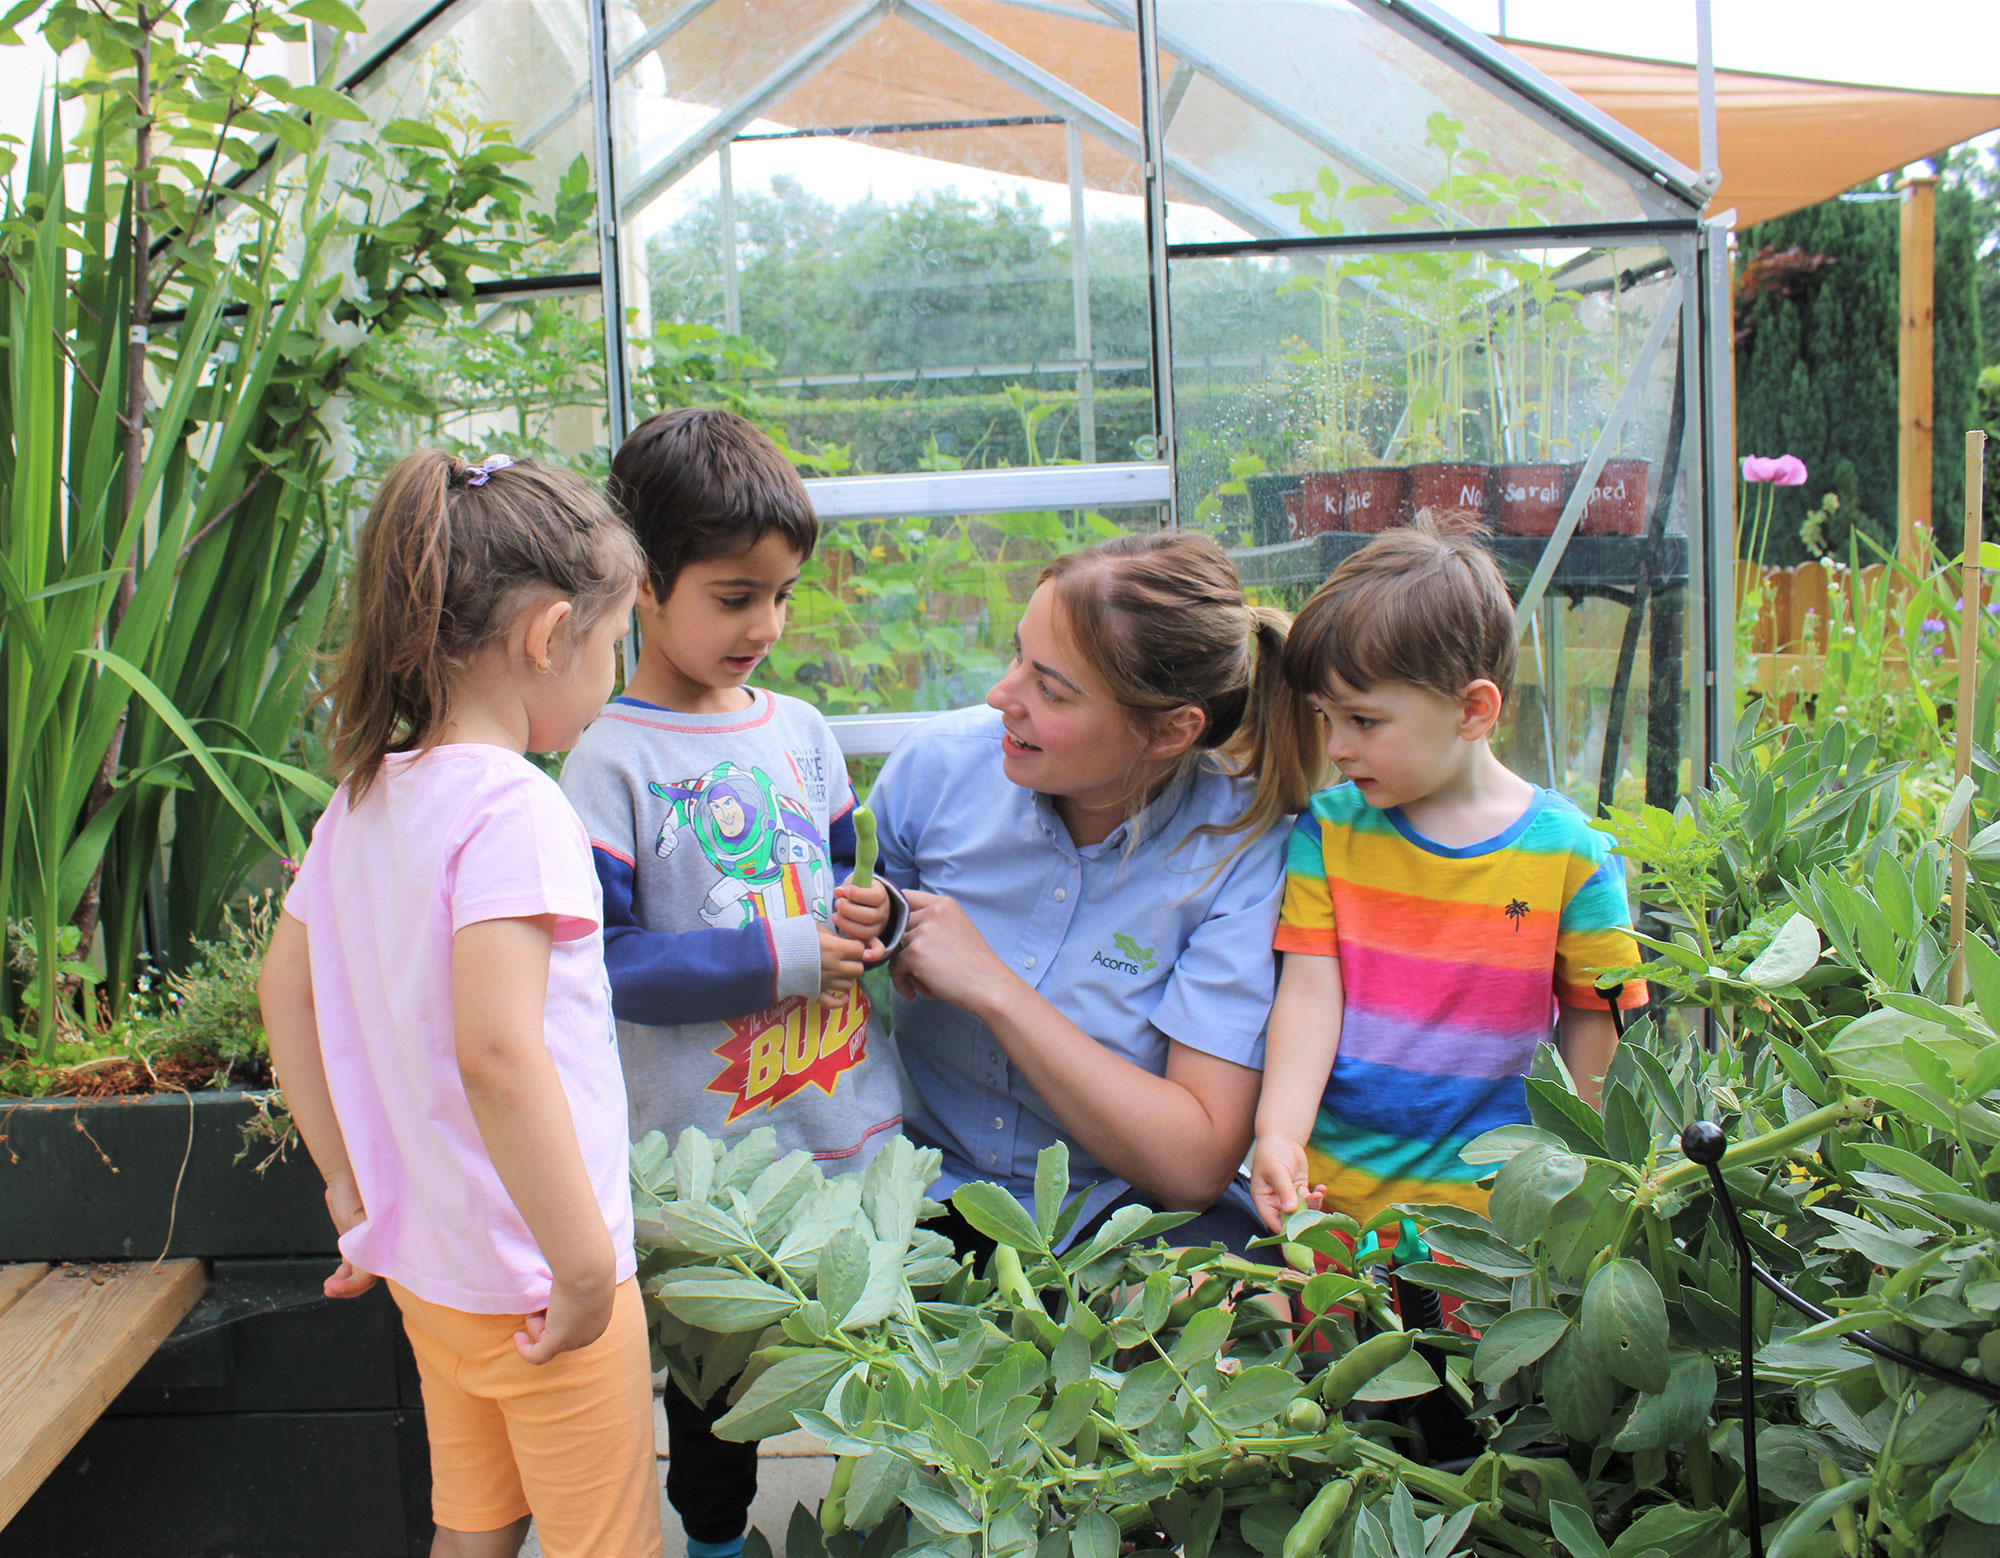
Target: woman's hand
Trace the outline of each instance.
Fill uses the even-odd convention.
[[[892,966],[896,989],[907,998],[935,997],[978,1016],[991,1007],[1015,976],[997,956],[957,901],[945,896],[912,889],[905,893],[911,909],[902,942]]]

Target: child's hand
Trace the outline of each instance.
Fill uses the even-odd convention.
[[[868,946],[861,941],[847,938],[821,925],[819,932],[822,977],[819,998],[825,1004],[838,1005],[846,1000],[867,966]],[[879,956],[880,945],[877,941],[873,946]]]
[[[366,1213],[358,1189],[351,1174],[338,1174],[326,1184],[325,1201],[338,1237],[365,1221]],[[376,1275],[363,1271],[344,1259],[335,1272],[325,1279],[322,1290],[328,1298],[355,1298],[366,1292],[377,1280]]]
[[[555,1281],[547,1310],[524,1316],[523,1330],[515,1334],[513,1341],[524,1360],[537,1366],[548,1362],[564,1352],[588,1347],[604,1333],[611,1316],[616,1287],[608,1275],[576,1282]]]
[[[867,944],[870,962],[882,956],[880,937],[890,918],[890,902],[886,886],[878,879],[866,887],[857,887],[851,881],[840,885],[834,892],[834,926],[840,934]]]
[[[1251,1161],[1251,1187],[1254,1205],[1272,1233],[1282,1232],[1283,1218],[1301,1206],[1317,1210],[1323,1201],[1325,1186],[1308,1188],[1309,1173],[1304,1147],[1297,1142],[1260,1136],[1254,1146]]]

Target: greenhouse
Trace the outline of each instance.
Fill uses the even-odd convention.
[[[546,202],[581,155],[614,226],[523,274],[482,282],[490,330],[532,341],[560,331],[576,377],[534,392],[566,403],[546,435],[570,455],[607,442],[678,393],[691,359],[722,376],[825,472],[811,487],[839,562],[838,585],[809,589],[784,656],[858,757],[886,752],[907,713],[976,701],[1012,628],[1006,603],[1033,570],[1007,567],[1010,541],[1166,524],[1210,529],[1246,553],[1247,578],[1293,603],[1384,516],[1424,507],[1472,513],[1495,529],[1522,595],[1531,666],[1508,750],[1537,779],[1585,798],[1629,791],[1668,805],[1714,741],[1718,625],[1702,613],[1703,558],[1730,550],[1711,538],[1711,429],[1729,417],[1701,321],[1715,315],[1698,178],[1425,4],[752,4],[658,5],[364,6],[372,30],[337,67],[377,122],[453,109],[520,124]],[[460,436],[506,425],[521,389],[498,374],[462,385]],[[814,273],[858,282],[859,306],[833,318],[809,312]],[[612,319],[600,360],[580,342]]]
[[[2000,1552],[2000,631],[1984,428],[1999,431],[2000,95],[1763,73],[1739,41],[1720,70],[1703,0],[1693,60],[1604,53],[1610,35],[1523,41],[1440,0],[18,0],[0,27],[0,1558],[1933,1558]],[[1956,18],[1969,57],[2000,24]]]

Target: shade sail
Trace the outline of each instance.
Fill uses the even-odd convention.
[[[1735,207],[1738,227],[1747,227],[1838,195],[1857,184],[2000,126],[2000,95],[1943,93],[1820,81],[1733,70],[1716,71],[1719,159],[1723,180],[1709,207],[1715,212]],[[1511,53],[1689,166],[1698,166],[1697,73],[1691,65],[1510,40],[1501,40]]]

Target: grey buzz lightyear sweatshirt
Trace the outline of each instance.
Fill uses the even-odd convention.
[[[657,1128],[672,1139],[689,1125],[726,1140],[767,1124],[777,1130],[779,1150],[805,1149],[832,1171],[865,1165],[902,1120],[899,1074],[889,1045],[859,988],[845,1005],[826,1008],[813,999],[821,984],[818,928],[831,920],[834,888],[854,862],[853,795],[835,736],[820,713],[799,700],[752,689],[752,707],[721,714],[687,714],[619,698],[591,726],[565,764],[561,784],[588,828],[604,899],[604,944],[634,1140]]]

